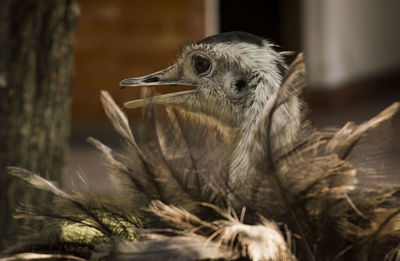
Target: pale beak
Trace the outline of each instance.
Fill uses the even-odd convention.
[[[181,85],[194,86],[189,83],[185,82],[182,78],[181,73],[179,73],[176,64],[161,71],[144,76],[135,78],[130,78],[122,80],[119,85],[121,89],[128,87],[146,86],[165,85]],[[153,97],[135,100],[124,103],[125,108],[135,108],[144,106],[150,103],[164,104],[168,104],[172,103],[177,97],[194,94],[197,90],[187,90],[189,91],[184,91],[155,96]]]

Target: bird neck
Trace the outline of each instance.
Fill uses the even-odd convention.
[[[252,117],[246,117],[246,120],[242,126],[240,130],[240,138],[238,139],[236,147],[233,152],[231,161],[230,166],[230,182],[233,187],[237,185],[242,181],[247,180],[248,176],[255,172],[255,157],[256,155],[260,156],[265,154],[262,144],[255,139],[254,135],[257,127],[258,119],[261,113],[258,108],[254,108],[248,115]],[[258,137],[258,139],[263,140],[265,137]]]
[[[241,138],[238,142],[236,147],[233,153],[230,168],[230,182],[233,187],[238,186],[250,180],[249,178],[257,172],[258,164],[262,161],[266,159],[267,148],[271,149],[270,153],[274,155],[277,150],[281,150],[287,147],[292,141],[298,129],[300,116],[300,104],[296,96],[289,99],[276,110],[272,119],[271,128],[270,132],[266,131],[264,127],[259,125],[265,125],[266,121],[264,111],[269,105],[268,103],[274,102],[273,99],[268,99],[279,89],[281,78],[276,77],[261,82],[262,86],[258,86],[255,95],[255,100],[252,107],[245,112],[243,123],[241,126]],[[265,146],[269,143],[269,146]]]

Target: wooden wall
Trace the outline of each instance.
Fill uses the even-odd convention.
[[[183,44],[200,39],[204,36],[204,5],[202,0],[148,0],[144,1],[138,0],[83,0],[82,4],[81,15],[77,31],[77,41],[75,59],[75,74],[72,85],[72,120],[104,119],[105,116],[99,100],[100,90],[108,90],[121,107],[123,102],[139,97],[140,90],[135,89],[119,90],[118,85],[123,78],[138,76],[150,73],[166,67],[174,62],[175,56]],[[130,116],[138,115],[138,110],[128,112]]]

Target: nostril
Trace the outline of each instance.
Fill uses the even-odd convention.
[[[144,80],[142,81],[146,83],[158,82],[159,80],[159,78],[154,76],[149,78],[148,78]]]

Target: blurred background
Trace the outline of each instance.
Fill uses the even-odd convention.
[[[82,170],[93,185],[94,181],[100,189],[107,190],[108,184],[101,181],[105,171],[92,147],[85,141],[90,135],[117,149],[119,140],[105,116],[99,100],[100,90],[108,90],[118,104],[140,97],[139,91],[134,89],[118,90],[119,81],[125,78],[143,75],[162,69],[173,63],[176,55],[184,44],[195,41],[216,33],[237,30],[246,31],[271,40],[285,50],[305,53],[310,74],[310,86],[304,95],[310,109],[310,119],[317,128],[331,125],[340,126],[349,121],[360,122],[370,118],[395,101],[400,101],[400,1],[394,0],[279,0],[257,1],[207,0],[150,0],[146,1],[132,0],[86,0],[81,2],[81,16],[78,24],[75,57],[75,69],[72,86],[72,130],[68,160],[68,174],[65,183],[68,187],[74,174]],[[394,134],[392,153],[400,160],[400,119],[397,115],[393,122]],[[132,123],[137,117],[140,110],[125,110]],[[165,87],[159,92],[169,92]]]

